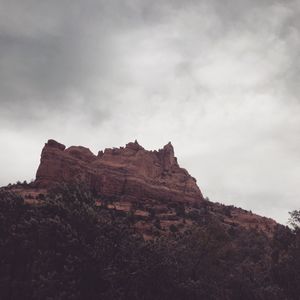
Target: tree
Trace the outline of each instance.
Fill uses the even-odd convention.
[[[294,230],[299,230],[300,226],[300,210],[296,210],[289,212],[290,217],[288,221],[288,223],[292,226]]]
[[[292,231],[288,228],[283,228],[273,236],[276,243],[272,251],[276,253],[273,256],[273,262],[272,269],[274,280],[283,290],[288,299],[292,299],[294,300],[299,299],[300,291],[300,287],[299,285],[300,279],[300,215],[300,210],[295,210],[290,213],[289,223],[292,227]]]

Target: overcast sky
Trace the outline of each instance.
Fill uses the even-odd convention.
[[[68,145],[82,145],[90,148],[94,153],[107,147],[118,147],[136,139],[147,149],[158,149],[171,140],[179,163],[195,177],[204,195],[215,201],[242,207],[285,223],[290,210],[300,208],[300,1],[232,0],[213,1],[167,0],[163,1],[135,0],[106,1],[92,0],[35,0],[0,0],[0,185],[34,178],[43,145],[50,137]]]

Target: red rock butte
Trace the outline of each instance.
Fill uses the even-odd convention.
[[[149,151],[140,146],[137,141],[129,143],[124,147],[108,149],[103,151],[99,151],[97,156],[92,153],[89,149],[81,146],[72,146],[68,148],[61,144],[53,140],[48,140],[42,151],[40,164],[37,171],[35,184],[41,188],[49,188],[58,183],[81,183],[85,184],[94,192],[100,196],[105,197],[117,197],[121,199],[134,200],[152,199],[164,201],[168,201],[187,202],[192,203],[203,200],[202,194],[196,183],[196,179],[191,176],[185,169],[180,167],[177,162],[172,144],[169,143],[157,151]]]

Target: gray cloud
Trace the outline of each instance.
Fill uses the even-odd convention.
[[[8,170],[0,174],[0,185],[13,181],[33,178],[42,145],[49,138],[54,138],[68,145],[77,144],[88,146],[95,152],[106,147],[122,145],[136,138],[148,149],[158,148],[172,139],[180,163],[196,177],[203,192],[213,200],[244,207],[285,222],[288,210],[299,208],[299,179],[300,166],[299,147],[300,109],[299,92],[300,6],[298,0],[282,1],[232,1],[158,1],[153,3],[141,0],[111,1],[82,0],[68,1],[0,0],[0,99],[1,169]]]

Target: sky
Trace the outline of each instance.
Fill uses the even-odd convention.
[[[51,138],[68,146],[81,145],[88,147],[95,153],[107,147],[118,147],[136,139],[148,150],[160,149],[171,140],[180,165],[185,168],[196,178],[202,193],[212,201],[238,206],[286,224],[289,211],[300,208],[300,0],[294,0],[202,0],[167,0],[163,1],[133,0],[68,0],[0,0],[0,186],[13,182],[33,179],[39,163],[40,153],[45,142]]]

